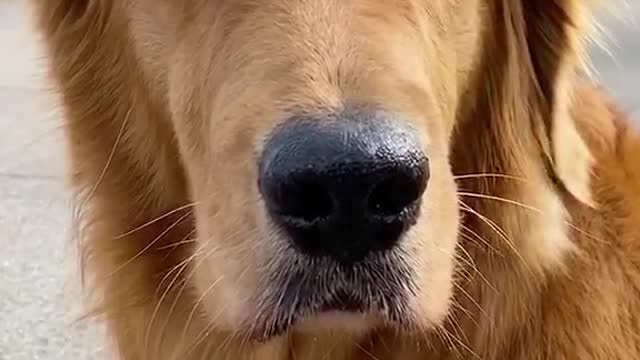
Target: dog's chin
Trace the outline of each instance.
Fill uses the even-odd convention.
[[[311,336],[320,336],[323,334],[343,334],[347,336],[359,336],[364,335],[382,326],[384,322],[381,317],[373,314],[358,312],[350,312],[335,310],[331,310],[301,317],[286,325],[265,331],[257,332],[254,331],[251,335],[253,339],[259,342],[266,342],[272,339],[289,334],[299,334]]]
[[[332,310],[319,313],[306,318],[300,319],[298,323],[294,325],[291,331],[306,334],[315,335],[319,333],[341,332],[356,335],[363,335],[384,324],[383,319],[379,316],[372,314],[357,312],[349,312],[336,310]]]
[[[320,336],[323,334],[343,334],[346,336],[363,336],[379,328],[396,327],[380,314],[369,312],[343,311],[341,310],[327,310],[315,313],[297,317],[286,323],[281,324],[278,326],[257,326],[247,333],[248,337],[258,342],[263,343],[278,337],[285,336],[289,334],[299,334],[311,336]]]

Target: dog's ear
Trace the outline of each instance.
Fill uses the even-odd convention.
[[[590,187],[591,172],[593,160],[590,150],[578,131],[576,123],[571,116],[572,97],[585,57],[585,43],[592,32],[593,24],[592,13],[596,5],[594,0],[549,0],[541,1],[521,0],[528,50],[531,62],[537,95],[537,105],[541,107],[541,117],[544,124],[542,134],[545,153],[555,177],[575,198],[588,205],[593,205]]]

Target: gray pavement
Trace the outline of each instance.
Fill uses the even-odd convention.
[[[61,144],[60,121],[44,86],[41,57],[33,35],[29,33],[27,18],[15,1],[0,0],[0,360],[64,360],[105,359],[99,325],[77,325],[73,323],[80,310],[74,254],[68,239],[68,227],[70,219],[70,204],[62,174],[64,167],[64,152]],[[640,0],[630,0],[631,6],[623,11],[626,21],[607,19],[611,32],[607,41],[615,59],[599,49],[592,52],[597,75],[630,112],[640,120],[640,28],[631,21],[634,16],[640,18]]]
[[[12,1],[0,0],[0,360],[67,360],[104,359],[99,327],[73,323],[80,313],[79,294],[75,268],[76,264],[67,230],[70,219],[70,205],[62,176],[64,153],[61,143],[60,121],[45,90],[41,57],[33,37],[29,32],[25,13]]]
[[[604,33],[602,37],[606,45],[606,51],[599,47],[594,46],[591,52],[592,65],[594,78],[602,83],[621,103],[623,107],[640,122],[640,0],[628,0],[625,7],[623,1],[615,1],[621,5],[614,14],[605,14],[598,17],[603,25]]]

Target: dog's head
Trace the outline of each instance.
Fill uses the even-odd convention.
[[[460,221],[455,172],[528,170],[549,177],[548,185],[560,187],[587,203],[589,156],[567,114],[587,5],[581,0],[523,1],[329,0],[272,1],[250,0],[183,0],[157,2],[149,0],[128,3],[136,52],[154,92],[167,102],[195,208],[197,238],[194,286],[206,312],[219,329],[264,339],[289,331],[333,327],[365,330],[379,326],[408,329],[436,326],[446,316],[451,302]]]

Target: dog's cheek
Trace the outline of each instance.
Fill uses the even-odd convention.
[[[252,245],[249,232],[242,227],[225,225],[218,221],[206,227],[210,237],[199,242],[201,250],[195,255],[193,285],[196,291],[197,297],[201,299],[202,309],[214,323],[216,329],[228,331],[237,331],[236,327],[245,320],[246,312],[251,309],[249,303],[259,285],[256,260],[252,255]],[[211,227],[221,227],[226,226],[229,230],[224,232],[212,231]]]
[[[456,186],[448,163],[442,159],[436,158],[431,161],[432,176],[430,180],[429,187],[423,199],[423,210],[418,222],[409,235],[408,242],[409,255],[414,272],[414,280],[416,292],[416,296],[411,302],[412,311],[416,314],[417,320],[422,326],[431,327],[441,322],[448,312],[452,293],[455,262],[455,256],[460,220]]]

